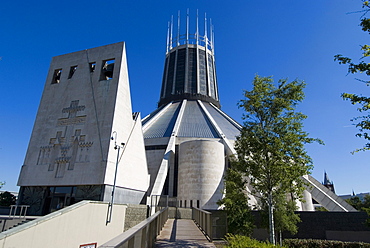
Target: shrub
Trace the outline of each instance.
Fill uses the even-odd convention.
[[[370,248],[370,244],[368,243],[356,242],[346,242],[338,241],[324,240],[304,239],[286,239],[282,242],[286,247],[293,248]]]
[[[284,246],[282,247],[277,245],[275,246],[269,243],[259,241],[246,236],[238,235],[227,234],[226,237],[227,244],[226,247],[233,248],[275,248],[279,247],[284,248]]]
[[[16,197],[14,195],[7,191],[6,191],[2,193],[0,193],[0,206],[10,207],[8,206],[13,205],[16,203]]]

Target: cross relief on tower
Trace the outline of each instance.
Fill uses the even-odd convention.
[[[58,119],[57,127],[58,126],[62,126],[78,124],[82,124],[84,123],[86,119],[86,115],[81,116],[77,116],[77,112],[82,111],[86,108],[85,107],[84,105],[78,106],[79,100],[74,100],[76,101],[71,101],[71,103],[69,107],[65,108],[63,108],[62,113],[68,113],[68,117],[66,118],[62,118]]]
[[[79,105],[79,100],[71,101],[70,106],[62,109],[62,113],[66,113],[69,115],[64,118],[59,118],[57,122],[57,127],[63,127],[62,131],[57,131],[55,137],[50,138],[48,145],[40,147],[39,155],[37,164],[48,164],[48,171],[55,171],[55,178],[62,178],[66,170],[74,170],[75,163],[80,163],[89,162],[89,150],[93,143],[93,142],[86,142],[86,135],[82,135],[82,128],[75,129],[74,125],[83,125],[86,119],[86,115],[77,116],[77,113],[85,110],[85,105]]]

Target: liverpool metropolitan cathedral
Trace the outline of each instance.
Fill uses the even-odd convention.
[[[228,158],[235,153],[234,142],[243,127],[221,110],[216,72],[215,66],[213,26],[204,21],[201,35],[199,30],[198,19],[190,26],[188,16],[186,22],[186,32],[180,34],[180,23],[177,31],[171,21],[168,30],[166,55],[158,108],[143,119],[139,113],[132,112],[125,46],[124,42],[117,43],[54,57],[51,62],[24,163],[21,169],[18,182],[20,188],[18,204],[30,205],[29,214],[40,215],[49,213],[82,200],[93,200],[127,204],[152,204],[156,204],[160,196],[168,196],[175,199],[177,207],[189,208],[218,209],[217,201],[223,197],[224,188],[223,177],[228,166]],[[310,175],[308,175],[303,178],[308,185],[304,193],[305,202],[296,203],[301,211],[314,211],[313,200],[319,203],[330,211],[356,211]],[[257,200],[252,197],[249,204],[255,204]]]

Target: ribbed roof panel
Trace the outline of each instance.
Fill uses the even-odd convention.
[[[177,102],[172,104],[163,112],[165,113],[156,113],[156,115],[161,114],[161,116],[152,124],[144,131],[144,138],[153,138],[170,137],[171,134],[176,120],[177,118],[181,103],[182,102]],[[158,116],[154,116],[151,118],[155,118]]]
[[[219,138],[219,136],[207,117],[203,112],[200,107],[196,101],[187,101],[186,107],[184,111],[183,117],[180,125],[177,137],[189,137],[210,138]]]
[[[229,139],[235,140],[236,138],[236,136],[240,135],[240,129],[233,123],[229,120],[217,110],[216,111],[215,107],[211,106],[211,104],[205,102],[203,103],[207,110],[211,115],[226,137]]]
[[[156,114],[162,110],[162,109],[166,106],[164,105],[158,108],[147,116],[144,116],[146,117],[142,119],[142,126],[143,126],[150,120],[155,117]]]
[[[197,101],[191,100],[187,100],[184,111],[177,135],[179,137],[210,138],[220,138],[216,130],[207,116],[199,105]],[[144,138],[155,138],[170,137],[180,110],[181,102],[173,103],[167,108],[162,113],[160,108],[153,112],[149,118],[145,120],[145,124],[151,119],[156,119],[144,132]],[[231,119],[227,118],[227,115],[220,110],[217,109],[208,102],[203,102],[203,104],[218,126],[222,131],[222,132],[228,139],[235,140],[240,133],[240,128]]]

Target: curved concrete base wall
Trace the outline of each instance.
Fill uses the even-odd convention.
[[[310,193],[306,190],[304,190],[303,195],[304,202],[300,203],[302,204],[302,211],[315,211],[315,209],[312,202],[312,197],[311,193]]]
[[[224,146],[221,142],[206,140],[195,140],[186,142],[180,144],[179,149],[178,187],[178,200],[181,207],[199,207],[205,209],[218,209],[217,201],[222,198],[223,180],[223,176],[225,164],[225,157]]]

